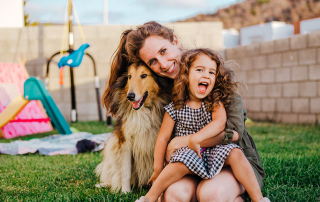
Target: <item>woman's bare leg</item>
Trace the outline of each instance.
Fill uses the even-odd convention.
[[[263,198],[262,193],[254,172],[249,162],[242,151],[236,148],[231,150],[228,156],[225,161],[225,165],[230,165],[231,168],[233,173],[237,180],[241,183],[248,193],[250,197],[253,202],[257,202],[261,200]]]
[[[197,197],[198,201],[203,202],[201,201],[212,202],[239,202],[243,201],[241,197],[239,195],[243,194],[245,191],[244,187],[238,182],[232,172],[231,168],[227,167],[222,169],[219,174],[210,179],[204,180],[202,180],[199,184],[197,188]]]
[[[156,201],[158,198],[169,186],[178,181],[184,176],[188,174],[192,174],[192,173],[183,163],[179,162],[175,162],[167,165],[162,171],[158,177],[155,181],[148,193],[146,194],[146,198],[151,202]]]
[[[196,190],[197,186],[201,179],[201,178],[198,177],[194,175],[186,175],[180,180],[174,183],[167,188],[161,197],[161,202],[197,202],[196,194]]]

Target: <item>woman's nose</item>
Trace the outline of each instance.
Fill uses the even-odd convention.
[[[164,58],[159,58],[158,60],[160,65],[160,69],[167,69],[167,60]]]

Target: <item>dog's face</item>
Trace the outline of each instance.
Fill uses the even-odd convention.
[[[159,87],[157,83],[155,81],[152,75],[151,70],[142,64],[132,64],[128,69],[128,74],[127,79],[128,77],[126,88],[127,94],[127,98],[132,104],[133,109],[138,110],[144,105],[146,106],[150,106],[153,100],[156,96],[159,91]]]

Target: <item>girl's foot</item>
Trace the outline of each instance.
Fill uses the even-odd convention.
[[[145,196],[141,196],[140,198],[135,201],[136,202],[149,202],[149,201]]]

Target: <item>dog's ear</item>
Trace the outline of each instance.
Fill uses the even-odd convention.
[[[127,85],[128,75],[127,71],[123,73],[116,81],[112,86],[113,89],[122,89]]]

